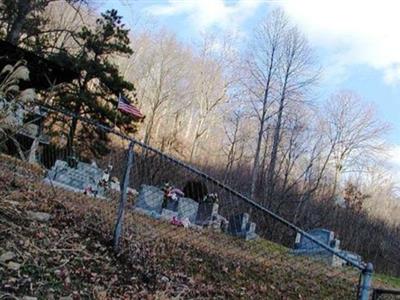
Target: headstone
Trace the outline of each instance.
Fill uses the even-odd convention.
[[[332,247],[336,246],[334,238],[334,233],[331,231],[324,229],[314,229],[307,232],[319,241],[331,247]],[[323,249],[323,248],[311,240],[304,236],[298,233],[298,237],[296,239],[297,243],[295,243],[295,249]]]
[[[47,175],[47,179],[53,181],[51,182],[57,183],[64,188],[69,188],[74,191],[79,191],[84,192],[91,191],[92,194],[98,196],[103,196],[104,192],[104,188],[99,185],[100,181],[103,176],[103,170],[94,165],[89,164],[81,162],[78,162],[76,168],[70,167],[66,161],[57,160],[52,168]]]
[[[206,225],[208,222],[212,221],[213,217],[217,215],[218,213],[219,205],[216,203],[204,202],[200,202],[202,203],[199,203],[198,209],[196,217],[196,224],[201,225]]]
[[[321,246],[317,244],[310,239],[305,236],[298,233],[296,237],[295,245],[295,249],[293,253],[297,255],[310,256],[323,261],[333,266],[339,266],[343,264],[343,260],[333,253],[327,250]],[[333,249],[339,252],[340,241],[334,238],[334,232],[330,231],[326,229],[314,229],[307,232],[309,234],[319,241],[323,243]]]
[[[138,198],[135,204],[135,207],[138,207],[146,210],[153,211],[158,212],[156,213],[161,213],[162,209],[162,205],[164,197],[164,195],[163,191],[156,187],[148,185],[142,185],[140,186]]]
[[[184,197],[180,197],[182,198],[179,198],[177,210],[178,214],[178,218],[182,219],[187,218],[188,218],[191,223],[195,223],[199,205],[200,204],[192,199]]]
[[[167,203],[166,201],[166,206],[165,208],[169,210],[177,212],[178,211],[179,199],[168,199]]]
[[[68,166],[67,162],[66,162],[62,160],[56,160],[55,164],[54,165],[48,173],[47,177],[52,180],[55,180],[57,175],[60,173],[64,173],[67,170]]]
[[[235,236],[237,236],[245,239],[246,240],[250,240],[255,239],[259,236],[255,233],[256,225],[256,224],[252,222],[249,223],[249,214],[247,213],[240,213],[242,214],[235,215],[230,217],[228,228],[229,233]]]
[[[246,231],[246,227],[249,220],[249,214],[247,213],[240,213],[242,214],[235,215],[230,218],[229,223],[229,230],[232,234],[237,235],[239,235]]]

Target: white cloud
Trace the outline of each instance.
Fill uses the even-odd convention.
[[[386,82],[391,84],[400,82],[400,19],[398,15],[400,11],[400,0],[326,0],[286,0],[280,4],[289,15],[308,36],[314,45],[323,47],[331,57],[335,58],[341,67],[360,64],[367,65],[382,72]]]
[[[170,0],[164,5],[152,5],[146,8],[146,11],[155,16],[168,16],[185,15],[190,21],[190,25],[195,27],[196,30],[202,31],[211,28],[211,27],[238,29],[244,20],[253,15],[258,7],[263,3],[262,1],[240,0],[233,3],[231,1],[217,0]]]

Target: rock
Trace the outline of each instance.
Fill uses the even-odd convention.
[[[24,300],[38,300],[36,299],[38,298],[29,296],[25,296],[21,299]]]
[[[161,282],[164,282],[165,283],[170,281],[168,277],[164,276],[161,277]]]
[[[0,262],[3,262],[4,263],[13,259],[16,257],[15,253],[9,251],[4,253],[0,256]]]
[[[7,265],[7,268],[14,271],[18,271],[20,269],[21,265],[18,263],[10,261]]]
[[[51,215],[47,213],[41,212],[26,211],[29,218],[40,222],[47,222],[51,219]]]

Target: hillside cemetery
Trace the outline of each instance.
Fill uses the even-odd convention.
[[[138,191],[129,187],[128,192],[134,196],[135,200],[131,208],[134,212],[167,222],[174,226],[180,226],[194,230],[201,230],[207,228],[249,241],[259,238],[256,232],[256,223],[251,220],[251,216],[247,213],[241,213],[228,216],[224,216],[219,213],[219,200],[217,194],[200,193],[200,196],[191,192],[186,185],[184,189],[192,198],[185,196],[185,193],[166,182],[163,187],[142,184]],[[75,160],[68,161],[57,160],[52,168],[48,172],[44,181],[59,187],[107,200],[107,190],[120,191],[120,182],[114,177],[110,178],[111,165],[104,170],[98,167],[94,161],[90,164]],[[315,243],[298,232],[291,253],[296,256],[306,256],[320,260],[332,266],[340,266],[345,265],[345,261]],[[340,241],[335,237],[334,232],[324,229],[313,229],[306,232],[356,263],[361,263],[362,259],[359,255],[340,249]],[[205,183],[194,182],[200,186]]]

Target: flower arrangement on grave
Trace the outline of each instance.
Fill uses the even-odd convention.
[[[102,178],[100,180],[98,184],[100,186],[106,188],[104,189],[108,189],[110,184],[110,174],[113,168],[112,165],[108,165],[108,166],[103,172]]]
[[[174,216],[171,220],[170,223],[173,225],[180,227],[188,228],[190,224],[190,220],[189,222],[188,218],[183,218],[182,220],[177,218],[177,217]]]
[[[210,203],[217,204],[219,201],[218,194],[216,193],[212,193],[208,194],[203,198],[203,202],[206,203]]]
[[[166,208],[169,202],[172,201],[177,201],[179,198],[184,196],[184,193],[179,189],[174,187],[167,182],[168,183],[165,183],[163,188],[162,189],[163,193],[164,191],[164,197],[162,205],[162,208]]]
[[[98,193],[98,191],[91,186],[86,186],[84,189],[84,195],[87,195],[96,197]]]

